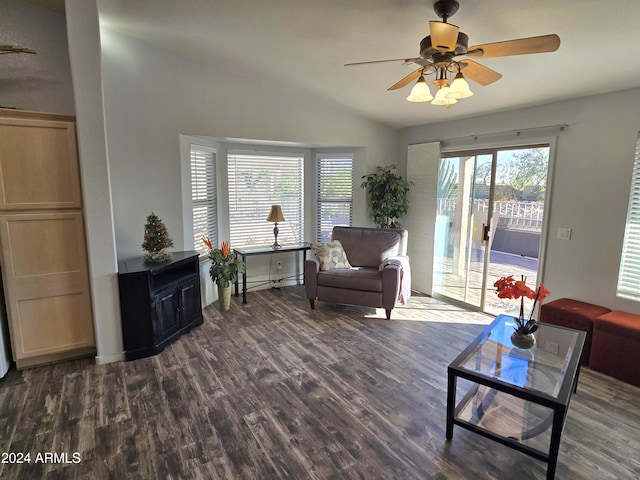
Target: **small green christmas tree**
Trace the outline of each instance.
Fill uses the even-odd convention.
[[[170,260],[172,256],[170,252],[166,252],[166,249],[173,246],[173,241],[169,236],[166,227],[160,218],[152,212],[147,218],[147,223],[144,232],[144,241],[141,246],[146,252],[144,255],[144,261],[148,263],[161,263]]]

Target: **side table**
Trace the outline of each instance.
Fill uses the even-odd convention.
[[[301,264],[304,264],[305,256],[307,250],[310,250],[310,246],[307,242],[301,244],[283,245],[279,248],[275,249],[270,246],[251,246],[235,248],[233,249],[236,254],[240,255],[243,261],[246,265],[246,259],[250,256],[267,255],[276,253],[291,252],[300,252],[301,260]],[[242,275],[242,290],[243,304],[247,304],[247,279],[246,268],[245,271]],[[236,279],[235,286],[235,296],[239,296],[239,281]]]

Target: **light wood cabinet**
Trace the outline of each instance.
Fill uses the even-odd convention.
[[[82,206],[74,122],[47,120],[36,118],[3,118],[0,112],[0,185],[2,192],[0,199],[0,210],[78,208]]]
[[[95,345],[78,161],[75,134],[75,124],[72,117],[4,110],[0,109],[0,258],[13,356],[18,368],[95,352]]]

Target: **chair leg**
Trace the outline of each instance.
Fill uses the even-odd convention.
[[[386,319],[389,320],[390,320],[391,316],[391,313],[392,309],[385,309],[386,315]]]
[[[317,304],[317,298],[315,299],[309,299],[310,303],[310,305],[311,309],[315,309],[315,308]]]

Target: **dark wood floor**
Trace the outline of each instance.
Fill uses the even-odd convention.
[[[446,366],[480,332],[490,319],[425,297],[413,297],[408,306],[395,309],[391,321],[383,320],[384,313],[373,309],[320,304],[316,311],[311,311],[301,286],[250,293],[246,307],[233,298],[231,312],[219,313],[215,304],[205,310],[205,322],[155,357],[100,366],[87,359],[9,373],[0,383],[0,452],[30,452],[31,464],[0,464],[1,479],[179,479],[206,478],[235,479],[545,479],[546,464],[456,427],[452,443],[445,442]],[[560,450],[557,479],[640,479],[640,389],[584,368],[570,408]],[[68,463],[35,463],[37,453],[66,453]]]

